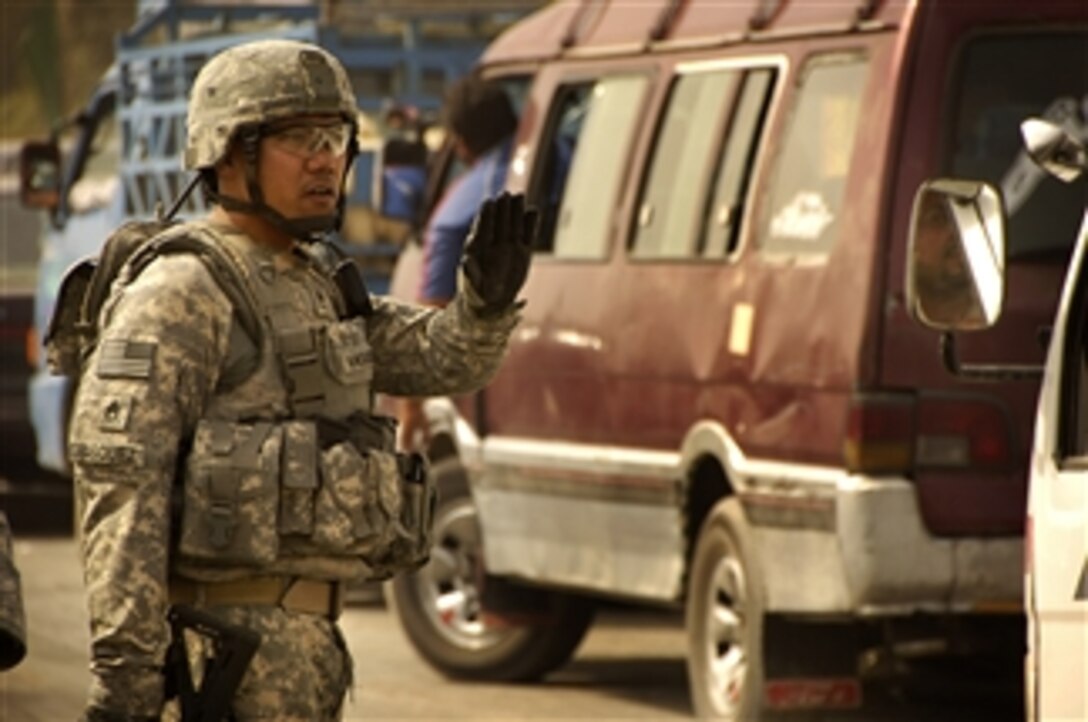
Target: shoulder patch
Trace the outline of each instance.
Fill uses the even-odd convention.
[[[157,344],[149,342],[134,341],[122,339],[107,339],[101,344],[96,370],[97,375],[101,378],[117,378],[146,379],[150,378]]]
[[[101,408],[99,420],[99,428],[104,431],[120,432],[127,430],[134,402],[133,397],[112,397]]]

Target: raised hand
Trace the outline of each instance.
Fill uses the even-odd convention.
[[[478,212],[467,240],[462,262],[465,275],[475,291],[484,303],[483,311],[488,314],[500,313],[513,303],[527,276],[533,248],[539,231],[538,214],[536,210],[525,206],[524,195],[505,193],[485,201]]]

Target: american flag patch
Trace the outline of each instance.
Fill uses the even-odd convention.
[[[111,339],[103,342],[99,355],[96,371],[99,378],[119,378],[146,379],[150,377],[156,347],[155,343],[134,341],[119,339]]]

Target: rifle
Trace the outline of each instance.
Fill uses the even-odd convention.
[[[172,637],[166,659],[166,699],[178,697],[181,709],[181,722],[223,722],[229,712],[231,701],[253,656],[262,641],[260,635],[251,629],[227,623],[189,606],[173,605],[167,615]],[[185,645],[184,633],[187,628],[211,641],[211,654],[207,656],[200,686],[195,688]]]

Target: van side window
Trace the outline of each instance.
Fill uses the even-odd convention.
[[[719,71],[683,75],[674,82],[663,123],[657,134],[650,168],[638,208],[637,226],[632,252],[637,258],[684,258],[693,256],[696,233],[705,202],[712,161],[722,117],[736,90],[740,74],[737,70]]]
[[[770,189],[767,216],[758,243],[767,252],[794,254],[822,254],[830,251],[836,236],[837,223],[848,173],[851,166],[863,88],[867,67],[864,58],[850,54],[821,55],[808,62],[798,81],[797,98],[778,154]]]
[[[1066,262],[1077,232],[1085,199],[1083,184],[1065,184],[1047,176],[1024,152],[1018,125],[1027,117],[1037,116],[1065,124],[1088,138],[1088,32],[1080,31],[987,34],[972,38],[961,50],[953,80],[949,83],[943,127],[949,129],[942,166],[947,175],[988,181],[1001,188],[1008,221],[1007,259],[1011,260]]]
[[[535,176],[532,196],[544,212],[543,226],[538,250],[553,252],[557,258],[601,259],[606,256],[618,191],[626,173],[626,152],[641,117],[640,109],[648,79],[642,76],[613,76],[593,82],[565,85],[558,92],[549,121],[547,135],[540,143],[547,153]]]
[[[775,72],[769,68],[746,73],[722,151],[718,172],[700,238],[699,251],[705,258],[721,258],[735,251],[739,238],[740,223],[745,209],[745,199],[775,79]]]
[[[748,178],[774,76],[773,70],[720,69],[683,75],[674,83],[665,117],[655,143],[653,158],[638,208],[638,219],[631,252],[638,258],[660,258],[723,257],[735,248]],[[725,134],[719,130],[726,124]]]

